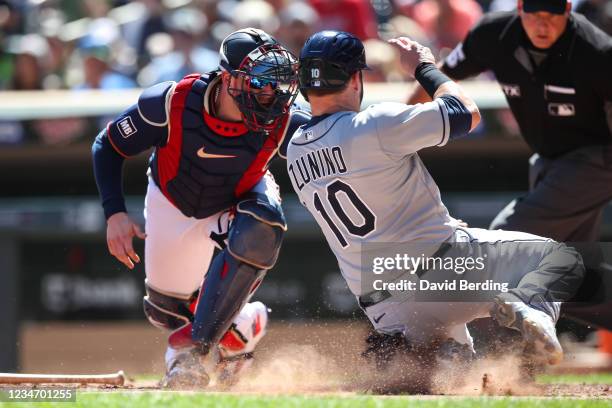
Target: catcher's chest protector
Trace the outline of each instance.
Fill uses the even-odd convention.
[[[152,165],[153,175],[164,194],[184,215],[202,219],[235,205],[238,197],[251,189],[264,175],[271,157],[276,155],[278,135],[250,131],[242,123],[231,123],[218,120],[205,113],[204,102],[208,95],[207,90],[212,78],[207,75],[189,75],[178,83],[171,100],[170,111],[170,136],[167,144],[157,150]],[[287,122],[287,117],[277,132],[282,135]]]

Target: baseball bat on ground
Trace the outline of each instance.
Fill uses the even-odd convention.
[[[0,384],[103,384],[119,386],[124,385],[126,378],[122,370],[115,373],[98,375],[75,375],[53,374],[24,374],[0,373]]]

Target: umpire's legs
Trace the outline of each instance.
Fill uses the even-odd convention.
[[[497,215],[489,228],[522,231],[550,237],[559,241],[570,242],[582,255],[587,271],[587,276],[574,301],[579,303],[566,303],[563,307],[564,315],[601,326],[601,320],[585,319],[585,316],[607,315],[610,299],[597,299],[598,293],[608,277],[611,267],[605,263],[600,250],[589,243],[598,241],[603,210],[612,198],[612,145],[586,147],[569,153],[555,160],[550,160],[534,155],[530,160],[530,191],[526,196],[513,201]],[[596,302],[601,306],[585,304],[585,301]],[[588,310],[580,310],[588,306]]]
[[[500,229],[527,232],[552,238],[561,242],[576,242],[595,241],[598,237],[602,211],[612,198],[612,146],[591,146],[574,151],[554,160],[545,159],[536,154],[530,160],[530,190],[527,195],[513,201],[500,212],[492,222],[490,229]]]

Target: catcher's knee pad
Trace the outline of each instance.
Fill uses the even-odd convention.
[[[219,349],[223,358],[231,358],[245,354],[252,353],[257,345],[266,333],[268,318],[267,308],[262,302],[252,302],[245,305],[233,321],[228,331],[224,334],[219,343]]]
[[[151,324],[162,329],[175,330],[190,323],[193,319],[193,314],[190,308],[197,297],[197,292],[187,297],[180,298],[164,294],[152,288],[145,282],[146,294],[143,299],[143,307],[145,315]]]
[[[255,266],[261,269],[271,269],[277,261],[284,233],[287,228],[283,212],[279,204],[270,201],[265,195],[258,194],[253,197],[240,202],[237,206],[236,215],[229,232],[228,247],[229,251],[235,258]]]

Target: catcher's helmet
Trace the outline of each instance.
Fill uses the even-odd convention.
[[[234,70],[240,69],[243,60],[253,51],[259,47],[265,45],[277,45],[278,43],[275,39],[262,30],[253,28],[247,28],[230,33],[222,42],[220,48],[220,69],[230,72]]]
[[[342,89],[354,73],[360,70],[369,69],[366,63],[364,46],[360,40],[350,33],[339,31],[322,31],[314,34],[307,41],[301,51],[299,60],[300,64],[299,72],[300,90],[303,96],[307,99],[306,90],[313,89],[325,89],[329,90]]]
[[[228,90],[240,109],[245,123],[250,129],[257,131],[271,131],[281,124],[281,118],[288,110],[298,93],[297,59],[273,38],[262,30],[251,28],[247,28],[231,33],[222,41],[220,49],[220,70],[229,72],[233,76],[244,80],[232,89],[228,83]],[[261,90],[269,86],[274,93],[268,93],[266,97],[262,98]]]

